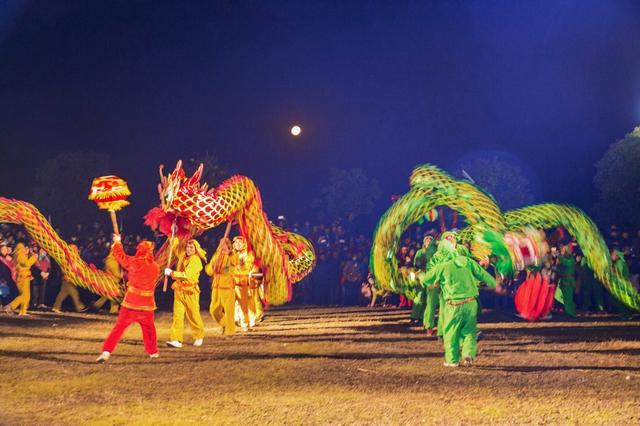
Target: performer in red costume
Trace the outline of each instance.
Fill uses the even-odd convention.
[[[154,311],[156,307],[154,297],[154,288],[160,272],[160,266],[155,263],[153,254],[154,244],[149,241],[143,241],[138,244],[135,256],[126,256],[121,242],[120,235],[114,233],[113,242],[113,255],[121,266],[128,271],[128,283],[117,321],[111,332],[103,344],[102,353],[96,361],[102,364],[108,359],[118,343],[125,330],[134,322],[139,323],[141,327],[145,351],[152,359],[159,356],[158,351],[156,330],[154,322]]]

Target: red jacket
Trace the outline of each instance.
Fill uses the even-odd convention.
[[[128,271],[128,280],[127,287],[122,305],[129,309],[141,311],[150,311],[156,309],[154,294],[155,286],[159,276],[160,268],[158,264],[154,262],[153,251],[153,243],[148,241],[144,241],[138,244],[135,256],[129,256],[125,254],[122,244],[118,242],[113,244],[113,255],[121,266]]]

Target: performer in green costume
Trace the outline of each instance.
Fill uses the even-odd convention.
[[[421,322],[427,331],[429,335],[433,335],[433,329],[435,326],[435,312],[439,290],[437,286],[432,289],[426,288],[422,288],[418,291],[418,295],[414,298],[411,316],[412,322]],[[431,235],[426,235],[423,240],[423,247],[416,252],[414,259],[414,267],[421,272],[425,272],[433,255],[437,251]]]
[[[439,251],[435,253],[428,267],[431,268],[438,264],[452,259],[456,253],[463,256],[471,257],[471,253],[466,246],[456,244],[455,253],[453,252]],[[430,283],[429,288],[435,287],[437,289],[438,299],[438,309],[437,332],[438,339],[444,339],[444,331],[445,301],[443,293],[440,289],[440,282]],[[442,233],[441,240],[444,240],[447,235],[450,234],[455,236],[456,234],[450,231]]]
[[[576,309],[573,296],[576,284],[576,263],[574,258],[568,245],[562,248],[561,256],[558,259],[558,264],[557,268],[559,285],[555,296],[556,300],[560,301],[564,306],[565,313],[572,317],[576,317]]]
[[[455,234],[451,232],[444,232],[433,260],[440,260],[420,276],[423,285],[439,281],[444,302],[442,320],[444,330],[445,367],[458,367],[461,353],[465,360],[465,365],[471,365],[477,354],[477,313],[478,309],[477,298],[479,294],[477,282],[483,282],[492,288],[496,287],[496,280],[476,262],[463,252],[456,249],[457,242]]]
[[[599,311],[604,311],[604,297],[603,288],[597,279],[594,273],[590,268],[586,260],[586,257],[582,256],[579,263],[580,267],[580,277],[581,309],[585,311],[589,311],[593,309]]]
[[[624,257],[624,253],[616,249],[612,249],[610,253],[613,266],[613,273],[617,276],[622,279],[628,280],[630,275],[629,267]],[[621,315],[622,318],[627,319],[632,319],[632,311],[618,300],[615,298],[611,298],[610,304],[614,311]]]

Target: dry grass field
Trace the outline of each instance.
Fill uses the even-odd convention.
[[[581,424],[640,425],[640,320],[622,321],[612,316],[593,316],[571,321],[556,320],[530,324],[491,312],[481,315],[483,338],[477,363],[473,368],[444,369],[441,344],[416,328],[408,327],[408,311],[390,309],[290,307],[270,310],[265,321],[255,331],[224,339],[209,317],[203,316],[208,327],[204,345],[198,348],[188,345],[180,349],[161,348],[161,357],[153,361],[144,356],[139,327],[132,326],[107,364],[100,365],[93,363],[115,317],[92,314],[36,314],[26,318],[0,315],[0,423],[5,425],[24,424],[245,424]],[[157,318],[159,341],[167,340],[171,314],[162,312]]]

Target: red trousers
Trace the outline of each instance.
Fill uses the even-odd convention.
[[[153,354],[158,353],[156,329],[154,322],[154,311],[136,311],[125,307],[121,307],[117,321],[109,335],[103,344],[102,350],[112,353],[117,345],[126,329],[134,322],[139,323],[141,328],[145,350],[146,354]]]

